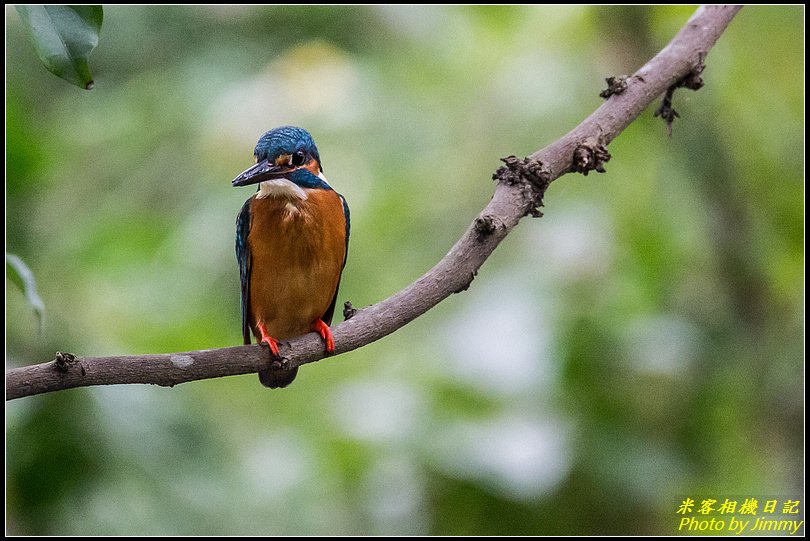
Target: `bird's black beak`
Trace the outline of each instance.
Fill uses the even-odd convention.
[[[268,180],[281,178],[298,168],[288,164],[277,165],[272,163],[267,160],[262,160],[246,170],[236,177],[232,182],[233,187],[245,186],[262,182]]]

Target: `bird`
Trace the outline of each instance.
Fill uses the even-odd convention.
[[[269,388],[284,388],[296,378],[298,368],[286,368],[279,352],[279,341],[315,331],[322,337],[327,354],[334,354],[334,340],[330,328],[337,299],[337,293],[346,261],[350,231],[350,213],[346,199],[332,188],[325,178],[318,150],[310,133],[300,127],[282,126],[266,132],[259,139],[254,150],[255,164],[238,175],[232,182],[233,188],[258,184],[258,189],[242,206],[236,221],[236,255],[240,271],[243,344],[251,344],[251,332],[258,342],[269,346],[271,359],[269,368],[258,371],[260,383]]]

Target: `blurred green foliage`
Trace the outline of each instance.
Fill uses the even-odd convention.
[[[803,7],[745,7],[708,57],[703,90],[676,92],[673,138],[650,108],[612,144],[607,174],[563,177],[547,191],[544,219],[524,221],[485,264],[469,291],[452,298],[390,337],[339,358],[305,367],[292,387],[271,393],[253,375],[187,384],[171,389],[142,386],[79,389],[12,401],[6,408],[7,533],[25,534],[675,534],[677,501],[682,498],[803,494],[803,137]],[[328,177],[352,207],[352,242],[339,298],[361,306],[376,302],[416,279],[443,256],[492,194],[490,175],[505,154],[525,155],[557,139],[598,106],[605,76],[632,72],[667,43],[693,12],[689,7],[109,7],[95,62],[96,90],[88,94],[57,80],[42,69],[14,10],[6,9],[7,249],[30,264],[49,313],[43,335],[21,292],[7,284],[7,367],[46,361],[58,350],[90,355],[183,351],[240,344],[238,271],[233,253],[234,220],[250,189],[231,189],[230,180],[250,163],[256,138],[267,129],[290,122],[313,132]]]
[[[9,281],[15,284],[24,295],[28,304],[37,317],[39,326],[38,329],[41,332],[45,314],[45,308],[41,298],[38,293],[36,284],[36,280],[30,268],[17,256],[13,254],[5,253],[6,265],[6,276]]]

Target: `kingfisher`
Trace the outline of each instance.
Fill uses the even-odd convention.
[[[251,344],[251,331],[258,342],[268,345],[271,356],[271,367],[259,371],[260,383],[269,388],[286,387],[296,378],[297,368],[285,369],[280,362],[279,341],[314,331],[321,336],[328,354],[334,353],[334,340],[330,329],[337,298],[337,292],[346,260],[350,229],[349,208],[344,197],[332,189],[324,176],[320,156],[310,133],[299,127],[283,126],[268,131],[260,137],[254,151],[255,164],[237,176],[231,183],[234,187],[258,184],[258,190],[243,205],[236,220],[236,255],[240,269],[242,329],[244,344]]]

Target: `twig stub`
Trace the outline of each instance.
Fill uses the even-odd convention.
[[[606,146],[594,138],[590,138],[578,144],[574,152],[571,170],[587,176],[589,172],[594,170],[600,173],[606,172],[604,164],[610,160],[611,156]]]
[[[57,351],[55,355],[54,363],[54,367],[61,372],[66,373],[75,362],[76,364],[76,356],[70,353]]]
[[[705,52],[698,53],[698,62],[694,68],[688,74],[668,88],[662,100],[661,104],[654,113],[654,117],[661,117],[667,125],[668,137],[672,137],[672,125],[675,118],[681,117],[675,110],[672,105],[673,96],[676,89],[681,88],[687,88],[696,92],[705,85],[701,75],[705,68]]]
[[[523,182],[527,182],[541,189],[545,189],[550,181],[550,174],[548,170],[542,162],[527,157],[520,159],[513,155],[500,159],[505,165],[498,168],[491,178],[496,181],[511,185],[519,184]]]
[[[343,309],[343,316],[345,321],[351,319],[359,310],[355,309],[350,301],[345,301]]]
[[[547,167],[540,161],[527,157],[520,159],[512,155],[501,159],[505,165],[500,167],[493,175],[492,179],[510,185],[517,185],[522,184],[524,188],[522,192],[526,203],[526,209],[523,215],[530,215],[534,217],[541,217],[542,213],[537,208],[543,206],[543,197],[547,188],[551,181],[551,174]]]
[[[608,85],[609,86],[598,95],[605,99],[607,99],[614,95],[618,95],[624,92],[627,88],[627,82],[628,76],[624,75],[619,76],[612,76],[605,79]]]

